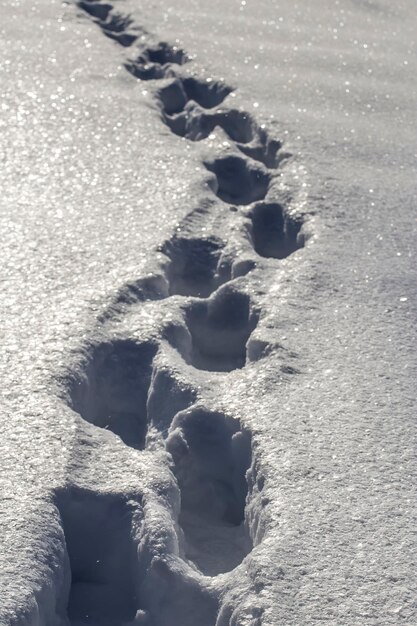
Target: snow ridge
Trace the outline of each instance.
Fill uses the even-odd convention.
[[[68,555],[68,615],[63,618],[72,625],[118,626],[130,624],[153,626],[227,626],[232,612],[221,605],[229,575],[262,539],[258,502],[264,481],[259,473],[252,434],[237,418],[213,409],[199,396],[194,377],[200,374],[212,376],[211,387],[216,388],[216,377],[244,368],[247,360],[260,358],[262,351],[246,347],[262,313],[238,281],[255,267],[253,259],[237,255],[232,232],[223,231],[238,207],[246,207],[242,239],[257,255],[281,260],[304,245],[301,218],[290,215],[284,204],[267,197],[276,171],[288,157],[280,141],[271,138],[249,113],[230,107],[224,102],[233,89],[219,81],[207,81],[184,73],[180,67],[191,62],[186,52],[163,41],[147,45],[148,34],[129,17],[116,12],[112,5],[98,0],[84,0],[76,3],[100,28],[104,34],[135,53],[123,65],[137,79],[151,81],[162,122],[175,134],[190,141],[203,140],[220,127],[233,143],[236,153],[213,156],[204,162],[213,197],[186,216],[177,232],[159,247],[160,271],[123,286],[98,320],[100,341],[91,341],[85,350],[82,367],[68,376],[68,392],[71,408],[90,424],[113,432],[130,448],[168,456],[179,501],[173,500],[149,520],[143,512],[146,506],[141,499],[74,488],[63,489],[56,498],[63,525]],[[111,325],[139,306],[148,308],[157,326],[141,329],[141,339],[117,335]],[[185,363],[180,374],[167,364],[166,355],[174,354]],[[167,304],[177,312],[168,323],[159,312]],[[203,237],[201,224],[208,224]],[[165,527],[164,541],[159,537]]]

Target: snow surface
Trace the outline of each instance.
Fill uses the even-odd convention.
[[[0,429],[0,623],[9,626],[128,626],[232,626],[416,624],[415,385],[415,205],[416,13],[411,1],[360,0],[300,2],[277,0],[177,0],[148,4],[138,0],[60,2],[7,0],[1,4],[1,116],[2,394]]]

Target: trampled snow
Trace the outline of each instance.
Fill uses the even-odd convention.
[[[415,200],[416,14],[411,1],[357,0],[294,3],[281,0],[186,0],[147,4],[140,0],[58,2],[9,0],[2,4],[1,118],[2,394],[0,429],[0,623],[9,626],[128,626],[233,626],[417,624],[415,597],[415,325]]]

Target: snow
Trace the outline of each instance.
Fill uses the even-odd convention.
[[[271,626],[322,622],[351,625],[415,623],[415,369],[415,159],[415,19],[411,1],[283,2],[173,0],[148,6],[140,0],[84,0],[78,4],[9,1],[2,6],[1,200],[3,361],[0,431],[0,623],[9,626],[130,626]]]

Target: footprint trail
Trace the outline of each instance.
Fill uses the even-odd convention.
[[[215,391],[218,379],[246,367],[248,341],[262,313],[236,279],[254,269],[257,260],[240,262],[231,243],[234,235],[251,248],[253,258],[283,259],[304,245],[301,220],[290,216],[285,207],[269,198],[270,186],[282,161],[288,157],[278,140],[271,138],[249,113],[226,105],[233,88],[220,81],[208,80],[189,74],[193,59],[182,49],[154,39],[128,15],[120,14],[111,4],[97,0],[82,0],[76,5],[109,37],[128,52],[123,66],[136,80],[149,81],[162,122],[176,135],[191,142],[203,141],[219,128],[230,138],[234,152],[213,155],[205,161],[212,198],[185,217],[178,232],[159,246],[159,272],[122,286],[97,322],[102,340],[87,345],[81,370],[68,375],[68,389],[71,408],[93,427],[113,432],[133,454],[158,454],[164,449],[170,461],[173,479],[181,497],[177,519],[168,508],[163,515],[170,521],[178,548],[156,548],[146,535],[140,498],[79,488],[63,489],[56,499],[65,535],[71,578],[66,612],[71,625],[116,626],[139,624],[153,626],[227,626],[220,609],[228,572],[233,572],[252,551],[257,534],[253,500],[263,487],[250,431],[238,419],[211,407],[197,392],[199,376]],[[152,308],[158,332],[144,329],[140,339],[117,335],[111,325],[137,307],[155,307],[176,310],[177,323],[165,326]],[[169,349],[184,363],[180,375],[160,360]],[[236,229],[230,218],[236,215]]]

